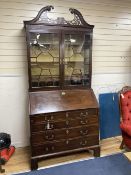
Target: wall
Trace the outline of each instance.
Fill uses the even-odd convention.
[[[117,0],[85,0],[68,0],[64,1],[58,0],[50,0],[46,1],[42,0],[0,0],[0,97],[1,101],[0,106],[0,132],[6,132],[11,133],[13,143],[17,146],[24,146],[28,145],[29,139],[29,122],[27,112],[27,107],[28,95],[27,90],[28,88],[26,52],[25,35],[23,27],[23,20],[29,20],[35,17],[37,13],[43,6],[50,5],[54,5],[55,9],[49,16],[57,17],[58,16],[63,16],[68,19],[72,19],[72,15],[69,14],[68,9],[70,7],[76,8],[81,12],[88,23],[95,25],[93,40],[93,67],[92,86],[97,96],[101,92],[114,92],[119,90],[123,85],[131,85],[131,1],[127,0],[123,1],[124,0],[115,1]]]

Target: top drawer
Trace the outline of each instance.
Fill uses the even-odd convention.
[[[46,114],[42,114],[31,116],[31,123],[34,124],[38,124],[45,121],[55,121],[71,119],[79,118],[84,119],[82,118],[87,118],[93,115],[97,115],[97,109],[89,109],[85,110],[73,111],[66,112],[52,113]]]

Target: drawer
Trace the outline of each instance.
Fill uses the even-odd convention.
[[[49,121],[56,121],[69,119],[80,118],[87,118],[93,115],[97,115],[97,109],[89,109],[85,110],[74,111],[64,112],[55,113],[45,114],[38,114],[40,115],[31,116],[31,123],[34,124],[38,124],[42,122]]]
[[[94,135],[94,136],[79,137],[74,139],[63,140],[58,142],[53,142],[37,145],[32,145],[32,156],[38,156],[43,154],[47,155],[45,154],[50,154],[60,152],[69,150],[82,148],[87,147],[98,145],[99,143],[98,135]]]
[[[96,135],[98,135],[98,125],[96,124],[94,125],[88,126],[84,126],[72,128],[66,129],[57,130],[53,130],[41,132],[33,133],[31,136],[31,142],[32,144],[43,143],[47,141],[59,140],[71,138],[83,136]]]
[[[43,122],[35,124],[31,124],[30,128],[31,126],[31,132],[33,133],[34,132],[38,132],[42,131],[51,130],[65,128],[66,126],[66,121],[56,121],[58,122],[46,121],[48,122]]]
[[[48,121],[39,123],[35,124],[37,123],[33,124],[31,122],[31,130],[32,134],[34,132],[44,131],[47,130],[51,130],[58,129],[67,128],[81,126],[86,125],[88,126],[93,124],[97,124],[98,122],[98,118],[97,116],[93,116],[89,118],[84,118],[80,119],[82,118],[71,119],[67,120],[69,119],[61,121],[59,121],[53,122],[55,121]]]
[[[86,118],[80,118],[72,119],[68,120],[67,118],[66,122],[67,126],[66,127],[68,128],[78,126],[85,126],[83,125],[89,126],[93,124],[98,124],[98,117],[96,116],[91,116],[93,117],[88,118],[90,117]]]
[[[66,120],[66,118],[68,115],[68,113],[64,112],[60,112],[62,113],[56,113],[42,114],[31,116],[31,118],[30,119],[32,124],[38,124],[42,122],[51,121],[52,121]]]
[[[94,115],[97,115],[97,109],[88,109],[86,110],[81,110],[77,111],[67,112],[66,113],[67,118],[72,118],[70,119],[79,118],[88,118]]]
[[[63,150],[67,150],[67,148],[65,149],[66,142],[65,141],[61,141],[61,142],[54,143],[50,143],[41,145],[38,145],[36,146],[37,145],[33,146],[33,144],[31,148],[32,156],[37,156],[45,154],[49,154],[59,152]]]

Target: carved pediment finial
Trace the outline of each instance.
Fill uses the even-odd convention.
[[[72,26],[76,25],[83,26],[91,28],[95,27],[94,26],[87,23],[84,19],[81,13],[77,10],[73,8],[70,8],[69,10],[71,14],[74,14],[74,16],[73,20],[68,21],[64,19],[66,18],[62,17],[58,17],[57,19],[52,19],[48,18],[47,13],[48,12],[52,10],[53,8],[54,10],[54,7],[50,5],[45,7],[44,7],[40,10],[35,18],[29,21],[26,21],[23,23],[28,24],[43,24],[58,25],[64,25],[69,26],[73,25]]]
[[[74,20],[75,18],[78,22],[79,21],[80,24],[83,25],[89,25],[84,19],[81,13],[77,10],[73,8],[71,8],[68,10],[72,13],[70,14],[74,14]]]
[[[55,8],[51,5],[48,6],[47,6],[44,7],[40,10],[35,18],[29,21],[24,21],[25,24],[33,23],[37,23],[35,22],[39,21],[40,18],[45,11],[46,13],[52,10],[53,9]]]

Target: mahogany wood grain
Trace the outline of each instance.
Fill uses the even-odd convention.
[[[32,134],[34,132],[38,132],[42,131],[51,130],[58,129],[67,128],[67,129],[71,127],[84,126],[88,126],[94,124],[98,124],[98,118],[97,116],[94,116],[90,117],[82,119],[77,118],[75,119],[65,120],[53,121],[43,122],[41,119],[41,122],[37,122],[37,120],[34,120],[33,116],[31,119],[31,130]],[[51,125],[50,126],[50,130],[48,127],[47,129],[47,124]],[[37,119],[36,117],[35,119]]]
[[[98,135],[98,125],[96,124],[88,126],[80,126],[73,128],[75,127],[71,128],[66,128],[59,130],[60,129],[54,130],[50,130],[38,132],[34,132],[34,134],[32,131],[31,140],[32,144],[44,143],[48,141],[50,141],[59,140],[64,138],[66,139],[82,136],[88,136],[92,134],[94,134]]]
[[[49,91],[31,92],[29,93],[30,99],[30,115],[38,114],[43,113],[49,113],[61,111],[65,111],[83,109],[94,108],[98,108],[98,104],[93,92],[90,88],[89,90],[67,90],[61,91],[63,90],[57,91],[59,90],[53,91]]]
[[[98,135],[95,135],[91,134],[93,135],[82,137],[78,137],[70,139],[64,139],[60,141],[48,142],[47,144],[47,142],[43,144],[43,143],[37,145],[33,145],[32,148],[32,156],[36,156],[43,155],[43,157],[44,157],[48,156],[45,154],[50,154],[51,157],[51,154],[57,152],[62,152],[62,150],[64,154],[64,151],[80,148],[88,147],[90,146],[97,145],[99,144],[98,139]]]

